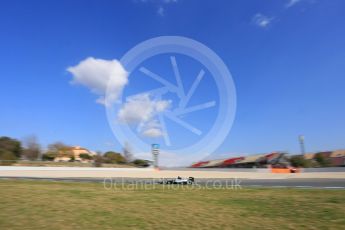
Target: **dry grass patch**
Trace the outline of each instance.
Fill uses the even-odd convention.
[[[102,183],[89,183],[11,180],[0,180],[0,229],[124,229],[258,229],[286,229],[339,229],[345,225],[345,190],[280,189],[247,189],[235,190],[213,189],[191,190],[182,189],[168,190],[158,187],[152,190],[105,190]]]

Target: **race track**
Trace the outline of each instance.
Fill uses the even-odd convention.
[[[235,180],[243,187],[283,187],[306,188],[343,189],[345,189],[345,172],[341,170],[318,172],[308,172],[292,174],[279,174],[271,173],[266,170],[226,170],[181,169],[167,169],[158,171],[151,168],[140,169],[138,168],[93,168],[49,167],[24,167],[0,166],[0,178],[4,179],[8,178],[23,179],[29,179],[67,181],[94,182],[102,182],[106,179],[110,179],[118,183],[135,183],[139,182],[148,183],[155,183],[162,178],[176,178],[177,176],[186,177],[195,177],[197,184],[211,186],[223,186],[231,183]]]
[[[196,179],[196,184],[198,185],[210,187],[222,187],[231,186],[233,182],[232,181],[236,180],[237,185],[243,188],[257,187],[286,188],[302,188],[309,189],[307,188],[324,189],[345,189],[345,179],[239,179],[235,178],[231,179],[224,179],[211,178],[207,179]],[[149,178],[145,179],[141,178],[54,178],[34,177],[0,177],[0,179],[7,179],[30,180],[46,180],[53,181],[76,182],[89,182],[108,183],[110,179],[111,179],[113,183],[122,184],[122,183],[133,184],[142,184],[144,183],[149,184],[156,183],[160,180],[156,178]]]

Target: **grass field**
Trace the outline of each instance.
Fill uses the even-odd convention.
[[[244,189],[236,190],[214,189],[188,190],[179,188],[167,190],[160,187],[149,190],[106,190],[101,183],[54,182],[44,181],[10,180],[0,180],[0,229],[156,229],[340,229],[345,226],[345,190],[280,189]]]

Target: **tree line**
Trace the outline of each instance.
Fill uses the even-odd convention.
[[[297,167],[307,168],[324,167],[329,167],[331,166],[331,162],[330,159],[326,158],[322,153],[316,153],[313,159],[305,159],[302,155],[298,155],[292,156],[289,160],[292,166]]]
[[[44,152],[41,146],[38,142],[36,137],[32,136],[25,138],[22,142],[16,139],[4,136],[0,137],[0,165],[10,165],[21,159],[34,161],[33,160],[53,161],[58,156],[63,156],[70,157],[70,161],[75,161],[74,156],[71,150],[72,146],[67,145],[61,142],[56,142],[48,145],[46,150]],[[150,165],[147,160],[138,159],[134,159],[129,149],[129,145],[127,143],[124,149],[123,154],[113,151],[108,151],[104,153],[99,152],[94,156],[87,154],[80,154],[79,156],[81,159],[93,161],[95,166],[99,167],[103,164],[129,164],[134,165],[140,167],[146,167]]]

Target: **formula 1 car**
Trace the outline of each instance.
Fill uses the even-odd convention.
[[[194,183],[194,177],[183,178],[179,176],[177,178],[173,179],[165,179],[159,182],[161,184],[179,184],[183,185],[192,184]]]

